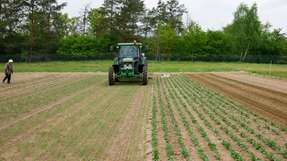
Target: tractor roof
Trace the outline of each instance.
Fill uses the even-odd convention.
[[[132,45],[138,46],[142,46],[142,43],[118,43],[118,46],[134,46]]]

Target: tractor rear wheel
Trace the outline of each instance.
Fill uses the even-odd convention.
[[[113,74],[113,68],[111,67],[109,68],[108,79],[110,87],[112,85],[114,85]]]
[[[143,85],[147,85],[148,83],[147,69],[147,68],[146,64],[143,69]]]

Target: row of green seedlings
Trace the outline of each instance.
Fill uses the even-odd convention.
[[[237,120],[236,121],[240,120],[239,121],[241,120],[238,119],[236,118],[238,117],[236,117],[232,115],[230,115],[230,113],[229,112],[225,112],[228,110],[224,109],[225,114],[229,114],[230,118],[231,116],[234,120],[235,117]],[[216,97],[216,95],[215,94],[209,95],[211,94],[205,94],[208,96],[212,97]],[[224,102],[224,100],[220,100],[220,102],[217,101],[218,104],[219,102],[219,104],[223,102]],[[252,130],[249,132],[254,133],[255,133],[255,130]],[[245,127],[249,127],[247,125],[243,123],[242,126],[244,124]],[[228,108],[224,105],[219,106],[221,107],[221,106],[225,108],[225,107]],[[202,91],[202,88],[199,90]],[[216,98],[215,100],[217,100]],[[230,107],[229,105],[228,107]],[[270,140],[269,142],[271,142]]]
[[[238,143],[238,145],[246,151],[247,146],[242,144],[240,139],[228,130],[227,127],[221,127],[222,130],[224,130],[224,132],[230,136],[234,141]],[[214,118],[214,112],[210,112],[205,110],[207,109],[202,109],[206,111],[204,112],[207,113],[210,115],[211,119],[215,121],[217,123],[215,124],[221,125],[220,121],[219,120]],[[250,156],[254,159],[251,160],[257,159],[254,157],[255,156],[251,154]],[[224,124],[226,120],[223,118],[223,119]],[[232,125],[233,127],[233,128],[237,126]]]
[[[168,86],[172,88],[173,90],[172,92],[170,88],[168,88],[170,94],[171,92],[171,97],[172,101],[176,103],[178,105],[181,105],[184,109],[187,114],[188,114],[192,121],[192,122],[196,127],[201,135],[205,140],[208,144],[209,149],[213,152],[214,152],[214,156],[217,160],[221,160],[221,155],[218,150],[216,144],[213,143],[210,139],[206,131],[205,130],[199,123],[190,111],[188,111],[186,104],[185,105],[182,101],[178,101],[180,100],[180,95],[179,97],[178,92],[175,87],[170,78],[168,81]],[[177,110],[181,112],[182,114],[181,108],[178,106],[177,105]]]
[[[188,158],[190,156],[189,152],[184,143],[184,139],[181,133],[181,131],[178,125],[178,123],[175,118],[174,113],[174,112],[171,107],[172,106],[168,98],[168,93],[164,90],[168,87],[165,87],[163,82],[164,82],[162,78],[161,84],[162,84],[161,88],[163,93],[162,93],[165,99],[165,101],[167,104],[166,108],[167,107],[171,122],[172,125],[175,131],[177,138],[178,144],[180,145],[181,153],[184,158]]]
[[[210,149],[212,151],[215,153],[215,157],[217,160],[221,160],[221,156],[217,149],[216,144],[212,143],[212,142],[208,136],[207,132],[204,129],[198,122],[192,113],[192,112],[189,111],[187,105],[181,101],[180,102],[176,101],[181,99],[180,95],[177,90],[177,89],[174,85],[170,79],[169,83],[169,86],[173,87],[174,91],[174,96],[172,96],[172,97],[177,104],[181,104],[185,111],[190,117],[192,121],[193,122],[200,133],[201,135],[205,140],[207,142]]]
[[[237,108],[241,105],[235,104],[235,103],[224,98],[225,97],[219,94],[214,91],[210,91],[210,90],[207,92],[214,93],[219,100],[224,99],[224,102],[228,102],[228,105],[232,105],[231,107],[243,116],[244,116],[251,119],[252,115],[253,116],[258,119],[254,119],[254,121],[261,120],[265,122],[267,124],[271,124],[271,126],[275,126],[277,125],[273,123],[262,117],[260,117],[256,114],[244,108]],[[201,86],[200,88],[204,90],[205,90],[205,87]],[[190,79],[186,77],[184,78],[189,81],[190,81]],[[277,127],[277,128],[281,129],[278,127]]]
[[[280,129],[283,131],[284,131],[284,128],[279,128],[272,122],[268,122],[267,119],[263,118],[260,118],[257,114],[253,113],[254,114],[250,114],[254,116],[252,120],[253,121],[254,121],[260,125],[261,125],[263,121],[264,126],[262,127],[268,130],[273,132],[274,134],[279,135],[280,135]],[[233,106],[233,108],[237,109],[238,112],[243,113],[243,109],[245,109],[241,107],[239,108],[234,108],[239,105],[235,105],[234,102],[230,101],[226,99],[224,100],[226,101],[222,102],[222,103],[229,106]],[[216,97],[223,97],[221,96],[220,96],[214,92],[208,91],[206,92],[213,95],[216,95]],[[242,110],[239,110],[240,109]]]
[[[226,112],[226,110],[225,106],[218,106],[220,107],[216,109],[221,109],[221,113],[222,111],[223,113],[223,115],[228,115],[231,120],[237,123],[248,132],[253,135],[258,139],[281,155],[285,158],[287,158],[287,150],[282,147],[278,146],[276,142],[275,141],[271,139],[265,138],[261,134],[257,132],[253,129],[249,127],[247,123],[245,123],[240,119]],[[210,98],[212,98],[216,95],[205,94]],[[214,103],[220,103],[218,99],[214,100]],[[202,91],[202,90],[203,89],[199,90]],[[225,109],[222,109],[224,107]],[[212,100],[214,99],[210,99]],[[235,126],[234,124],[233,126]]]
[[[205,153],[199,142],[199,141],[189,123],[187,119],[184,115],[182,111],[181,111],[179,107],[178,109],[179,115],[181,119],[190,138],[191,143],[193,144],[196,150],[198,155],[203,161],[207,161],[209,160],[207,155]]]
[[[254,140],[253,142],[251,142],[249,138],[249,142],[251,143],[253,143],[253,145],[256,146],[257,151],[259,147],[260,149],[259,150],[263,153],[267,155],[269,158],[275,157],[275,155],[271,153],[267,154],[269,153],[266,154],[266,151],[265,152],[264,148],[260,148],[262,146],[260,144],[256,144],[254,145]],[[238,129],[235,124],[232,124],[231,127],[238,132],[239,132]],[[223,119],[224,123],[229,123],[230,126],[230,121],[225,119],[226,118]],[[214,112],[218,115],[220,114],[215,112],[217,111],[212,111]],[[221,117],[228,115],[226,112],[225,115],[224,115]],[[220,107],[216,107],[216,109],[220,109]]]
[[[213,114],[214,113],[217,115],[215,116],[220,116],[223,121],[226,125],[231,127],[234,130],[241,133],[241,136],[243,133],[245,137],[246,135],[242,132],[240,132],[236,125],[237,124],[232,124],[225,116],[229,117],[228,113],[226,113],[223,115],[217,112],[219,111],[216,110],[221,110],[221,112],[225,110],[220,108],[222,107],[218,106],[216,108],[212,108],[216,103],[215,102],[209,103],[208,101],[206,102],[205,102],[207,106],[210,106]],[[246,140],[253,145],[256,149],[257,150],[258,150],[268,158],[271,160],[275,159],[279,160],[273,153],[267,152],[261,144],[257,143],[256,142],[254,139],[250,139],[250,138]],[[210,96],[209,100],[213,100],[212,96],[211,98]],[[200,91],[202,92],[203,90],[201,89]],[[226,129],[225,132],[227,132]],[[230,131],[229,133],[231,134]],[[233,137],[235,138],[234,135]]]
[[[276,134],[279,135],[279,132],[276,130],[275,129],[271,129]],[[274,122],[271,122],[269,121],[269,122],[272,126],[276,126],[276,124]],[[286,132],[286,128],[281,128],[282,131]],[[267,119],[264,118],[260,118],[263,119],[264,121],[268,122]],[[264,126],[267,127],[268,130],[271,130],[269,129],[269,126]],[[216,79],[222,79],[222,78],[216,78]],[[256,116],[259,116],[255,114]],[[257,121],[257,120],[254,120]],[[277,126],[277,127],[279,127]],[[230,83],[229,84],[230,84]],[[279,129],[280,129],[280,128]]]
[[[172,145],[169,140],[169,131],[168,127],[167,120],[164,108],[164,104],[161,96],[161,91],[159,78],[158,80],[157,78],[156,82],[158,89],[158,95],[160,110],[161,119],[163,132],[164,132],[164,141],[165,139],[166,146],[165,148],[168,159],[168,161],[173,161],[174,159],[174,150]]]
[[[152,122],[151,120],[152,126],[152,159],[155,161],[159,160],[160,159],[159,155],[158,146],[158,138],[157,133],[158,135],[157,126],[157,100],[154,89],[154,87],[153,85],[152,92],[153,97],[152,106]]]
[[[206,127],[210,129],[215,135],[215,136],[219,137],[220,140],[223,140],[222,143],[226,149],[230,151],[231,157],[235,159],[236,160],[243,160],[242,156],[237,152],[233,149],[231,147],[230,143],[227,141],[221,138],[217,129],[212,126],[206,118],[206,117],[202,116],[204,115],[200,113],[199,112],[195,106],[194,106],[190,100],[190,97],[187,96],[182,94],[183,98],[182,98],[183,100],[181,101],[187,101],[188,103],[202,120]],[[245,148],[246,153],[247,151],[249,155],[250,153],[251,158],[254,158],[251,160],[259,160],[259,159],[255,157],[255,155],[246,149]],[[183,90],[183,88],[178,86],[177,87],[178,89]],[[180,99],[180,97],[178,96],[176,97]],[[234,137],[231,137],[230,135],[230,137],[234,139]],[[189,114],[190,112],[189,110],[189,112],[187,111]],[[243,145],[243,143],[240,144]],[[247,147],[246,144],[245,147]],[[175,83],[178,84],[180,83]]]
[[[266,128],[268,130],[270,130],[276,134],[279,135],[280,133],[279,134],[280,129],[282,132],[287,132],[287,128],[280,127],[276,124],[275,123],[260,116],[253,112],[248,110],[244,107],[241,105],[237,104],[234,102],[230,100],[223,98],[225,97],[221,95],[214,91],[208,90],[206,92],[210,93],[216,96],[219,100],[223,99],[225,101],[221,102],[226,104],[235,110],[243,116],[244,116],[250,119],[253,118],[253,122],[254,121],[258,123],[261,123],[261,121],[263,122],[265,126],[263,127]],[[200,89],[205,89],[205,87],[201,86],[200,85]],[[189,78],[185,78],[186,80],[190,80]]]
[[[287,150],[283,147],[278,146],[276,142],[274,140],[264,137],[261,133],[257,132],[253,129],[248,126],[249,125],[243,122],[239,119],[234,116],[230,116],[231,120],[235,122],[239,123],[240,126],[251,134],[255,136],[255,137],[274,150],[278,153],[282,155],[285,158],[287,158]],[[223,111],[223,114],[227,115],[226,111]]]

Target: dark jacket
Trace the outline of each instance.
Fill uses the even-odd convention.
[[[4,69],[5,74],[10,75],[13,73],[13,67],[11,63],[7,63],[5,66],[5,71]]]

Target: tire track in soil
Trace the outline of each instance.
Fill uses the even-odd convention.
[[[16,136],[3,145],[1,145],[0,152],[1,156],[7,149],[7,147],[12,147],[16,145],[19,141],[32,136],[32,134],[34,134],[41,130],[42,129],[46,129],[51,123],[55,124],[57,120],[57,122],[65,120],[65,118],[68,117],[73,116],[71,115],[81,110],[81,108],[72,108],[74,107],[85,106],[92,102],[94,100],[89,98],[94,97],[95,97],[100,93],[96,93],[96,95],[90,95],[84,99],[68,107],[64,111],[60,112],[55,115],[53,115],[38,125],[32,128],[33,129],[28,129],[28,130],[21,134]],[[90,90],[94,91],[96,86],[97,85],[92,85],[94,86],[82,90],[73,95],[73,97],[69,96],[65,98],[70,98],[68,99],[64,99],[67,101],[87,92],[91,91]],[[63,117],[64,115],[67,111],[69,111],[69,115],[66,115],[66,117]],[[14,149],[14,152],[17,153],[17,150]],[[5,149],[2,149],[2,147],[5,147]],[[68,109],[72,109],[72,111],[70,110]],[[9,152],[10,154],[12,153],[10,152]],[[12,154],[13,156],[15,155],[13,154]]]
[[[145,154],[145,161],[152,161],[153,155],[152,150],[153,152],[152,143],[152,110],[153,102],[154,88],[154,84],[152,84],[150,90],[151,92],[147,94],[148,100],[148,101],[145,107],[143,108],[146,108],[145,115],[145,130],[144,128],[145,134],[145,142],[143,143],[145,147],[144,146]]]
[[[106,152],[107,156],[108,157],[104,160],[111,161],[117,161],[128,160],[128,153],[129,145],[133,143],[131,143],[133,139],[134,138],[132,138],[134,130],[136,129],[137,122],[135,120],[139,119],[140,111],[142,107],[144,92],[144,87],[142,86],[137,90],[132,103],[130,103],[129,111],[127,113],[123,122],[120,126],[117,132],[115,133],[119,134],[113,139],[112,144],[108,151]]]
[[[16,119],[11,122],[7,123],[3,126],[0,127],[0,132],[10,127],[15,125],[20,122],[30,118],[40,113],[45,112],[52,109],[69,100],[70,99],[71,99],[79,94],[84,93],[84,92],[89,90],[89,87],[87,87],[83,89],[80,90],[75,93],[71,94],[73,95],[66,96],[63,98],[59,99],[59,100],[52,103],[43,108],[37,108],[34,110],[28,113],[27,113],[19,118]]]
[[[246,96],[246,92],[237,87],[228,86],[223,82],[212,79],[207,77],[203,74],[190,74],[189,76],[194,80],[198,81],[203,84],[209,87],[221,92],[227,96],[228,96],[246,105],[251,109],[264,115],[268,117],[270,117],[274,119],[279,123],[284,124],[286,127],[287,123],[287,115],[281,111],[276,109],[271,105],[267,104],[261,99],[260,100],[253,98],[255,97]]]

